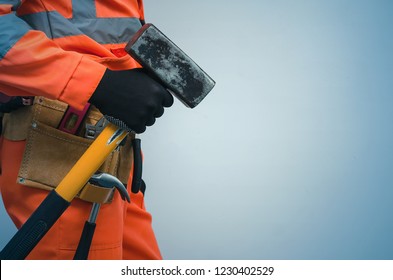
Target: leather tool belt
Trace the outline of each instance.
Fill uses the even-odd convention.
[[[41,97],[36,97],[32,105],[20,108],[3,116],[3,137],[9,140],[16,141],[26,140],[26,145],[18,177],[18,183],[30,187],[51,190],[56,187],[85,151],[94,140],[84,137],[87,127],[93,126],[102,119],[102,115],[95,107],[91,106],[83,121],[80,131],[75,135],[57,129],[67,109],[68,105],[62,102]],[[130,134],[126,139],[106,160],[98,171],[108,173],[117,177],[123,184],[127,184],[132,164],[133,152],[131,142],[135,135]],[[85,201],[101,203],[110,203],[114,190],[101,187],[87,183],[77,197]]]

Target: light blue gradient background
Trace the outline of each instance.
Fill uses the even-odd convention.
[[[164,258],[169,259],[393,259],[393,11],[393,1],[383,0],[278,1],[168,0],[145,0],[146,18],[169,36],[216,80],[217,86],[201,105],[191,111],[177,101],[154,126],[141,136],[145,153],[144,177],[147,184],[146,206],[153,215],[153,224]],[[3,209],[1,213],[1,248],[15,231]]]

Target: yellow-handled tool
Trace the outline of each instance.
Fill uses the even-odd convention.
[[[69,202],[73,199],[88,181],[90,178],[99,168],[104,162],[109,155],[121,142],[125,138],[127,134],[126,130],[121,129],[110,123],[104,129],[100,134],[86,151],[73,167],[62,180],[55,190],[57,194]]]
[[[40,205],[7,244],[0,253],[0,259],[5,260],[25,259],[27,256],[68,207],[71,202],[92,176],[104,162],[109,155],[120,143],[127,136],[128,132],[109,123],[85,152],[56,188],[52,190]]]

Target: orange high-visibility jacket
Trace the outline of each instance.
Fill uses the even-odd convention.
[[[120,70],[138,67],[138,64],[123,50],[126,44],[143,23],[144,17],[142,0],[11,0],[0,0],[0,92],[10,96],[41,96],[62,101],[78,109],[82,109],[96,88],[107,67],[113,70]]]

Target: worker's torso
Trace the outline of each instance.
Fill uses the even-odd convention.
[[[136,62],[124,52],[124,47],[134,34],[143,24],[143,7],[142,0],[24,0],[14,7],[17,16],[26,22],[32,29],[43,33],[63,50],[81,53],[102,64],[114,70],[124,70],[136,67]],[[22,162],[28,158],[28,167],[20,169],[27,170],[37,166],[38,171],[29,172],[22,181],[27,186],[44,189],[51,189],[59,184],[57,173],[61,179],[65,172],[54,172],[52,168],[63,168],[68,171],[75,163],[75,159],[70,160],[71,157],[79,158],[92,141],[84,137],[88,125],[94,126],[102,116],[97,109],[91,106],[81,125],[80,131],[75,135],[58,130],[59,124],[68,105],[63,102],[36,96],[33,106],[19,108],[5,115],[3,123],[3,137],[12,142],[28,141],[27,147],[32,147],[30,152],[26,147]],[[126,185],[132,160],[130,146],[123,146],[111,154],[103,166],[107,170],[101,170],[116,176]],[[33,51],[29,44],[34,45],[34,40],[26,40],[22,48],[34,63],[35,52],[55,52],[53,46],[46,49],[34,47]],[[46,74],[51,71],[62,71],[62,69],[44,67],[35,72]],[[29,75],[29,65],[24,68],[18,65],[23,70],[15,74],[16,79],[25,74]],[[41,132],[44,138],[35,137],[31,131],[36,128]],[[51,81],[48,85],[64,82],[60,77],[55,82]],[[41,143],[43,147],[36,147],[32,141]],[[53,174],[49,176],[37,178],[46,174]],[[35,159],[30,156],[33,154],[38,155]],[[63,153],[56,159],[55,154]],[[74,145],[66,147],[62,145],[68,144]],[[33,76],[38,81],[40,76]],[[82,153],[78,153],[79,149],[83,149]],[[56,139],[56,144],[51,140]],[[35,119],[38,115],[41,119]],[[0,47],[2,38],[0,36]]]
[[[140,27],[143,19],[143,6],[141,0],[35,0],[22,1],[17,10],[17,15],[29,24],[33,29],[42,31],[51,39],[64,49],[92,55],[98,57],[122,56],[126,54],[120,51]]]

